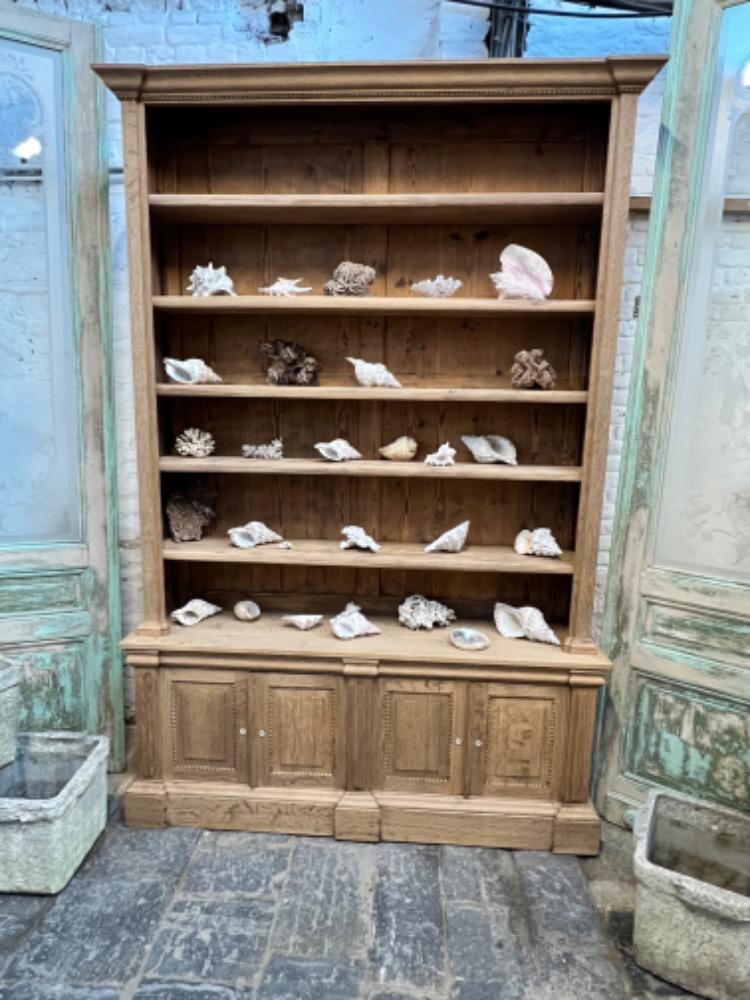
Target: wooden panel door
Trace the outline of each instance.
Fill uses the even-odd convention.
[[[461,794],[463,790],[463,765],[466,685],[462,682],[429,680],[394,679],[381,681],[379,685],[377,720],[379,739],[377,754],[377,787],[385,790],[453,794]]]
[[[170,670],[166,672],[169,750],[164,777],[190,779],[211,779],[219,781],[247,782],[247,675],[233,671]]]
[[[478,683],[470,685],[469,746],[469,790],[472,795],[553,799],[558,798],[564,757],[564,734],[569,690],[564,686]]]
[[[292,785],[300,787],[343,787],[343,691],[341,678],[323,675],[259,674],[253,677],[251,685],[252,717],[253,721],[252,750],[254,784],[275,786]]]

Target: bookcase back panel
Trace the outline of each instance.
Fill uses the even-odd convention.
[[[404,385],[499,388],[510,385],[510,369],[516,352],[539,346],[553,365],[557,374],[556,388],[586,389],[592,320],[536,316],[504,319],[467,319],[432,317],[344,317],[286,316],[186,317],[175,315],[159,318],[157,346],[163,357],[200,357],[208,361],[227,383],[265,383],[266,367],[257,347],[259,341],[280,338],[295,339],[320,361],[320,385],[356,385],[347,355],[386,363]],[[158,372],[159,381],[166,379],[162,371]]]
[[[528,225],[446,226],[306,225],[245,226],[205,225],[164,226],[156,234],[158,242],[158,293],[176,295],[184,292],[194,266],[210,261],[226,266],[238,294],[252,295],[281,275],[290,278],[303,277],[303,284],[319,295],[339,261],[350,260],[371,265],[377,273],[370,290],[373,295],[409,296],[411,283],[439,273],[449,274],[463,281],[460,296],[497,298],[488,274],[498,270],[498,254],[510,243],[520,244],[541,254],[548,262],[555,278],[551,299],[589,299],[595,296],[598,225],[567,223],[563,225]]]
[[[155,165],[153,188],[164,193],[307,193],[330,194],[380,192],[597,191],[603,188],[609,109],[604,103],[574,103],[553,105],[526,104],[458,104],[448,108],[433,105],[340,107],[322,109],[223,107],[179,109],[148,109],[151,160]]]

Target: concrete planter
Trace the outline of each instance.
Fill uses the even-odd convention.
[[[21,670],[20,666],[7,658],[0,656],[0,768],[12,762],[16,754],[16,744],[20,706],[20,692]]]
[[[17,758],[0,771],[0,892],[27,893],[56,893],[65,887],[106,825],[107,779],[106,772],[109,744],[106,736],[88,736],[81,733],[19,733]]]
[[[636,961],[647,970],[692,992],[717,1000],[747,1000],[750,981],[750,816],[668,792],[652,791],[636,822],[634,868],[637,884],[634,939]]]

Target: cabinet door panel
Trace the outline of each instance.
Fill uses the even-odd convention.
[[[247,677],[235,672],[213,672],[169,671],[167,675],[170,748],[168,775],[180,778],[196,778],[207,777],[224,781],[247,781],[246,726]]]
[[[343,775],[340,760],[344,748],[341,735],[343,704],[340,678],[311,675],[294,675],[270,674],[254,676],[252,685],[253,717],[255,721],[253,742],[258,784],[341,787]]]
[[[495,684],[472,684],[471,696],[470,751],[470,788],[473,795],[543,798],[554,798],[558,796],[562,768],[568,689],[562,686]]]
[[[378,701],[379,749],[378,758],[378,787],[388,790],[457,794],[462,792],[463,741],[464,731],[465,684],[458,682],[407,680],[380,681]]]

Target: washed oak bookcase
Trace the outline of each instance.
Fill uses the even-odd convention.
[[[594,60],[175,67],[97,66],[98,74],[122,102],[142,540],[144,621],[122,644],[136,673],[137,775],[126,796],[126,822],[145,826],[180,825],[596,853],[600,823],[587,797],[596,696],[611,665],[590,637],[592,606],[637,96],[664,63],[659,56]],[[556,282],[548,302],[499,301],[488,278],[505,244],[528,245],[549,260]],[[397,606],[407,595],[421,592],[444,601],[491,637],[489,649],[469,654],[452,647],[445,630],[411,632],[397,623]],[[178,545],[166,537],[165,498],[201,477],[217,488],[217,522],[202,540]],[[319,386],[268,386],[257,343],[275,337],[296,339],[321,360]],[[562,639],[562,647],[502,639],[491,626],[494,601],[539,606]],[[300,633],[279,621],[286,612],[337,613],[351,599],[382,627],[382,635],[342,642],[327,627]],[[558,372],[552,391],[515,390],[508,376],[515,352],[540,346]],[[321,287],[344,258],[371,264],[378,275],[367,298],[325,297]],[[503,433],[518,446],[519,466],[477,465],[459,440],[466,433]],[[227,266],[239,296],[193,299],[185,290],[191,269],[210,260]],[[222,385],[184,386],[165,381],[164,356],[201,356],[223,377]],[[258,519],[293,541],[293,548],[232,549],[225,530]],[[565,550],[561,560],[517,556],[511,547],[518,529],[548,525]],[[404,384],[402,389],[365,389],[355,383],[346,355],[385,362]],[[218,453],[203,460],[174,456],[173,439],[188,425],[212,431]],[[227,611],[192,628],[169,625],[169,612],[197,595],[215,601]],[[459,554],[425,554],[424,544],[467,517],[471,522],[469,545]],[[441,272],[463,280],[454,299],[424,299],[410,293],[410,283]],[[362,451],[363,461],[335,464],[319,460],[312,445],[341,435]],[[378,553],[339,550],[341,527],[358,523],[383,544]],[[412,463],[384,461],[377,449],[402,433],[417,437],[421,452]],[[314,294],[278,300],[257,293],[278,276],[302,277]],[[282,461],[250,461],[239,456],[242,443],[284,438]],[[447,439],[460,450],[454,467],[432,469],[422,458]],[[260,620],[248,624],[232,618],[233,601],[250,595],[264,608]]]

